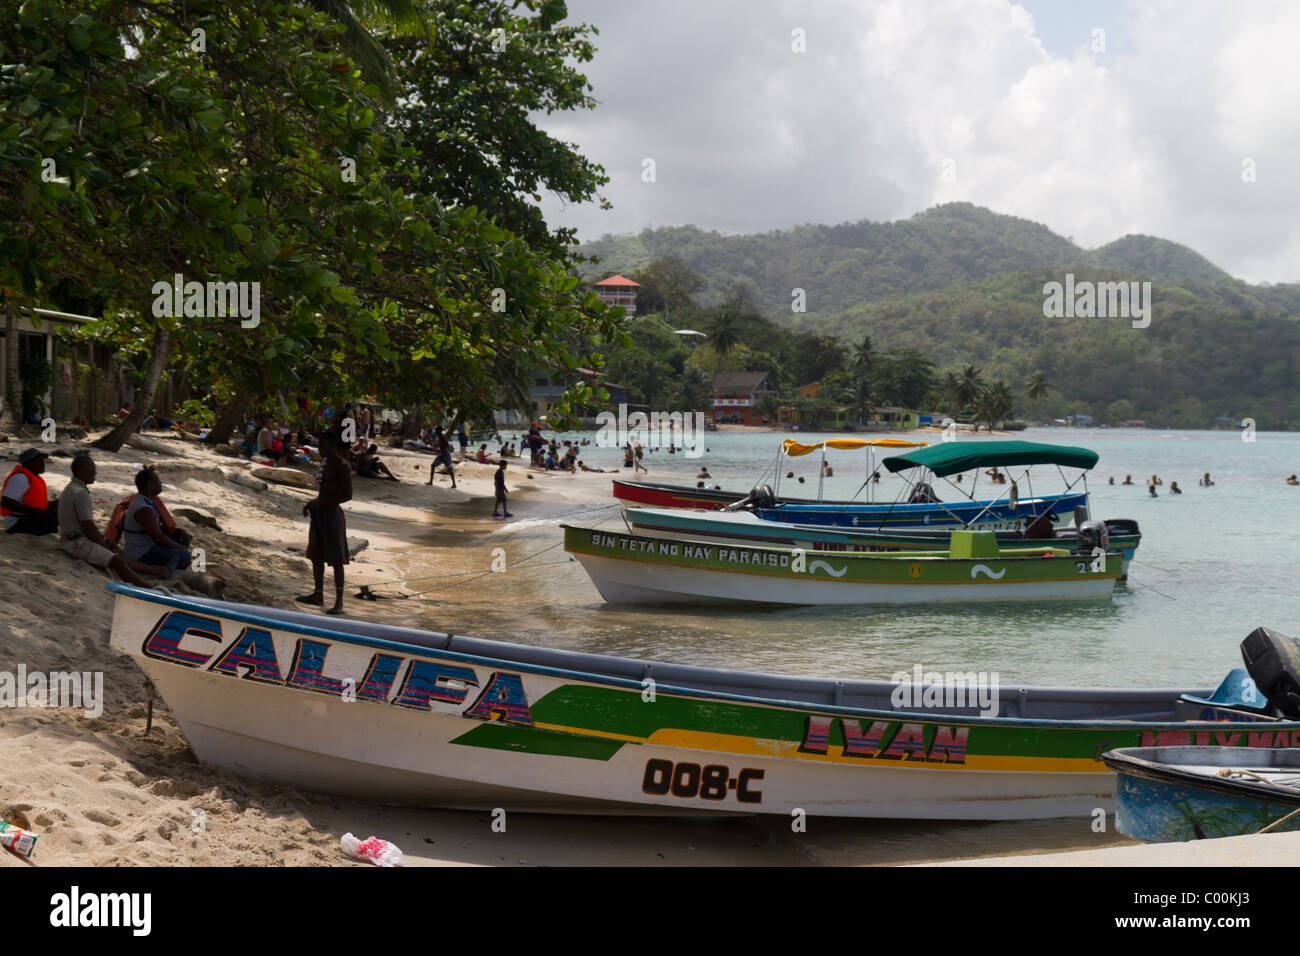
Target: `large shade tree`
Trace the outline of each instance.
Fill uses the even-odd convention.
[[[132,416],[104,439],[114,449],[139,425],[169,358],[189,363],[236,414],[251,400],[294,391],[328,398],[379,390],[396,404],[435,391],[444,405],[486,415],[502,390],[518,393],[531,366],[596,364],[590,348],[613,333],[617,311],[607,309],[554,259],[498,225],[475,206],[453,206],[422,190],[413,150],[379,120],[377,91],[335,47],[341,28],[319,13],[278,0],[239,0],[219,6],[163,4],[140,8],[103,0],[74,9],[53,0],[29,0],[0,45],[0,281],[7,308],[31,306],[68,285],[94,290],[122,344],[149,350],[147,373]],[[180,315],[160,313],[155,285],[179,274],[187,280],[259,283],[261,315],[257,324],[185,301]]]

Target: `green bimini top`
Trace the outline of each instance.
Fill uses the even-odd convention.
[[[894,473],[916,467],[928,468],[938,478],[986,466],[1006,466],[1048,464],[1079,468],[1086,470],[1095,466],[1099,458],[1098,453],[1083,448],[1022,441],[979,441],[957,440],[933,445],[908,453],[885,458],[883,464],[889,472]]]

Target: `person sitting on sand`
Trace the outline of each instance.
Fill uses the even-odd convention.
[[[493,517],[509,518],[514,516],[508,511],[507,498],[507,491],[505,483],[505,470],[507,466],[506,458],[501,458],[494,476],[494,487],[495,497]],[[502,512],[498,516],[498,509]]]
[[[323,607],[324,566],[328,564],[333,568],[336,602],[325,613],[336,615],[343,613],[344,567],[349,561],[345,519],[340,505],[353,497],[351,470],[339,453],[339,440],[332,431],[320,435],[320,448],[323,458],[316,480],[319,486],[318,496],[303,506],[303,514],[310,517],[309,537],[306,556],[313,564],[314,591],[295,599],[301,603]]]
[[[384,479],[396,481],[400,480],[379,458],[377,445],[371,443],[356,461],[356,469],[359,476],[382,480]]]
[[[123,521],[123,552],[128,559],[144,565],[166,567],[169,575],[177,570],[188,568],[192,554],[187,547],[189,537],[182,532],[177,533],[184,541],[168,535],[163,530],[159,507],[155,502],[162,490],[162,483],[156,471],[151,468],[143,468],[135,476],[137,492],[126,509]]]
[[[545,455],[543,462],[544,468],[549,471],[558,470],[559,466],[553,454],[548,451]]]
[[[456,489],[456,482],[451,454],[451,445],[441,426],[437,426],[432,439],[435,452],[435,457],[430,468],[430,478],[427,484],[432,485],[436,469],[441,465],[445,467],[451,478],[451,488]]]
[[[71,466],[73,478],[60,496],[58,506],[58,520],[62,530],[59,545],[64,552],[98,568],[111,570],[128,583],[140,587],[151,587],[145,577],[166,579],[171,573],[166,566],[146,566],[130,560],[120,552],[118,546],[105,539],[96,526],[91,494],[87,486],[95,481],[97,469],[92,457],[86,451],[74,456]]]
[[[576,474],[577,469],[576,466],[576,452],[571,448],[563,457],[560,465],[561,469]]]
[[[18,463],[6,478],[0,493],[0,513],[3,517],[3,528],[6,533],[40,536],[56,532],[58,523],[58,503],[47,501],[48,494],[43,475],[48,455],[30,447],[20,454]]]
[[[269,420],[257,434],[257,445],[256,454],[269,459],[275,464],[287,457],[287,450],[274,420]]]
[[[488,452],[486,443],[482,443],[477,450],[476,459],[478,463],[489,463],[488,458]]]
[[[1181,489],[1179,489],[1176,481],[1171,481],[1170,492],[1174,494],[1182,494]]]

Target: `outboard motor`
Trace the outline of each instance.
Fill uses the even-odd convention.
[[[1103,551],[1108,550],[1109,542],[1109,533],[1106,525],[1102,520],[1088,519],[1078,526],[1077,539],[1078,544],[1077,553],[1088,555],[1092,555],[1095,549],[1099,548]]]
[[[1242,656],[1248,672],[1259,690],[1284,718],[1293,719],[1300,718],[1300,642],[1265,627],[1258,627],[1247,636],[1241,645]]]
[[[776,506],[776,497],[770,485],[762,484],[753,488],[747,496],[727,506],[722,510],[729,511],[734,511],[758,509],[769,509]]]
[[[1110,534],[1115,535],[1136,535],[1140,534],[1140,530],[1138,522],[1133,519],[1106,519],[1106,525]]]

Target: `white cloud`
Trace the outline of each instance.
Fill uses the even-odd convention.
[[[1035,220],[1090,247],[1136,231],[1184,242],[1234,274],[1253,280],[1300,280],[1300,180],[1290,170],[1300,148],[1300,61],[1290,50],[1300,32],[1300,4],[1157,0],[1131,4],[1125,20],[1107,27],[1107,53],[1091,55],[1085,30],[1071,56],[1053,55],[1041,43],[1030,13],[1007,0],[820,0],[801,3],[766,0],[673,0],[654,4],[570,3],[571,19],[594,22],[601,30],[598,59],[587,68],[601,107],[581,116],[542,118],[547,127],[608,168],[613,212],[547,203],[553,223],[578,226],[585,237],[684,223],[731,231],[763,231],[801,223],[906,217],[940,202],[961,199]],[[657,183],[641,183],[641,161],[656,159]],[[1240,180],[1244,157],[1257,162],[1258,182]],[[805,30],[807,53],[791,51],[791,30]],[[955,183],[940,177],[946,159],[955,163]]]

